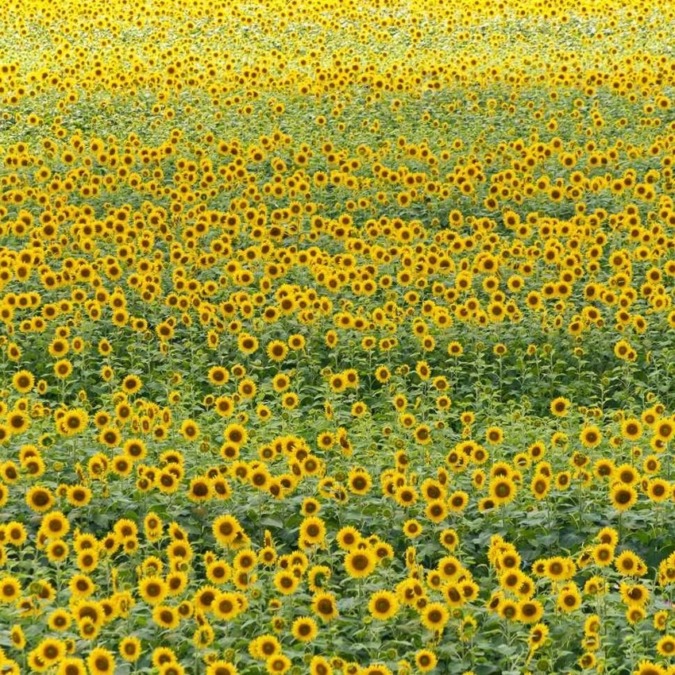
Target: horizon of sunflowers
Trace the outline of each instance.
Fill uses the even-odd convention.
[[[6,0],[0,24],[0,673],[67,675],[358,675],[576,673],[675,675],[675,305],[675,58],[672,51],[675,5],[651,0],[290,0],[147,0],[136,7],[120,0]]]

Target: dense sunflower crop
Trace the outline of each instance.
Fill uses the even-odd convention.
[[[158,0],[5,0],[0,17],[0,672],[60,675],[351,675],[576,673],[675,674],[675,181],[675,7],[657,0]]]

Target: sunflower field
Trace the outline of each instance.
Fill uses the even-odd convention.
[[[0,20],[0,675],[360,675],[675,674],[675,4],[661,0],[4,0]]]

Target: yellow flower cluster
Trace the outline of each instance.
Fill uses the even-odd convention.
[[[65,675],[155,673],[162,675],[473,675],[588,672],[675,675],[674,547],[675,347],[675,60],[672,53],[673,6],[654,0],[299,0],[155,0],[134,5],[118,0],[8,0],[0,17],[0,673]]]

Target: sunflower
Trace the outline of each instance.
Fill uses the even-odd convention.
[[[447,516],[449,511],[448,507],[443,500],[435,500],[428,503],[425,509],[425,516],[432,522],[437,524],[443,522]]]
[[[162,494],[173,494],[179,489],[179,480],[174,473],[167,469],[163,469],[159,473],[156,478],[155,484],[156,486]]]
[[[583,429],[580,434],[579,439],[583,446],[587,448],[595,448],[602,442],[602,435],[600,429],[594,425],[590,425]]]
[[[565,417],[568,415],[571,405],[571,401],[564,397],[559,397],[551,401],[550,407],[550,411],[554,416],[559,417]]]
[[[51,638],[46,638],[40,642],[34,651],[39,657],[44,666],[48,668],[62,660],[66,655],[66,646],[63,641]]]
[[[114,448],[120,445],[121,441],[121,433],[116,427],[108,426],[103,428],[99,434],[98,441],[109,448]]]
[[[428,649],[423,649],[416,652],[415,657],[415,663],[419,671],[423,673],[430,672],[436,667],[438,660],[434,652]]]
[[[180,433],[183,438],[187,441],[195,441],[199,439],[201,432],[199,425],[194,420],[190,419],[185,419],[181,424],[180,429]]]
[[[250,484],[256,488],[263,491],[269,487],[272,478],[270,475],[266,465],[262,464],[251,470],[248,477]]]
[[[241,353],[245,355],[250,355],[254,353],[258,349],[259,343],[257,338],[247,333],[243,332],[238,335],[238,348]]]
[[[346,379],[343,374],[338,373],[331,376],[329,382],[330,389],[334,393],[342,393],[347,389],[348,383]]]
[[[140,580],[138,587],[139,594],[145,602],[153,606],[161,603],[168,593],[168,588],[165,580],[158,576],[149,576]]]
[[[286,357],[288,353],[288,349],[287,345],[283,342],[279,340],[274,340],[267,344],[266,352],[269,359],[274,362],[281,363]]]
[[[136,375],[131,374],[125,377],[122,382],[122,388],[125,393],[130,394],[134,394],[138,392],[142,388],[143,384],[141,378]]]
[[[68,657],[61,661],[55,675],[86,675],[87,671],[87,668],[84,661],[80,658]]]
[[[290,376],[286,373],[280,372],[275,375],[272,379],[272,386],[273,390],[277,393],[281,393],[285,391],[290,387],[291,381]]]
[[[216,598],[212,606],[214,613],[219,619],[226,620],[230,620],[236,617],[242,610],[242,604],[238,593],[230,592],[222,592]]]
[[[632,486],[638,483],[640,476],[636,468],[628,464],[622,464],[614,470],[614,477],[619,483],[628,486]]]
[[[355,528],[350,525],[346,525],[340,529],[335,537],[338,546],[344,551],[349,551],[357,547],[361,539],[361,533]]]
[[[663,667],[653,662],[645,660],[639,662],[637,669],[633,671],[633,675],[667,675],[668,671]]]
[[[176,608],[166,605],[158,604],[153,608],[152,617],[155,624],[163,629],[170,630],[177,628],[180,622],[180,616]]]
[[[283,654],[278,654],[268,658],[265,663],[267,672],[271,675],[281,674],[282,675],[288,671],[292,664],[291,660]]]
[[[69,590],[74,597],[81,598],[87,598],[95,592],[96,586],[90,577],[86,574],[75,574],[71,579],[69,583]]]
[[[239,448],[247,443],[248,439],[248,433],[245,427],[239,424],[229,424],[223,432],[225,442],[232,444]]]
[[[326,535],[326,527],[324,521],[320,518],[315,516],[311,516],[304,519],[301,525],[299,534],[300,540],[310,545],[318,545],[322,543]]]
[[[617,511],[621,512],[629,510],[637,502],[638,496],[637,491],[632,486],[618,483],[611,488],[610,499],[613,506]]]
[[[544,609],[541,603],[537,600],[532,600],[524,599],[519,602],[518,607],[518,612],[517,619],[523,623],[535,623],[539,621],[543,615]]]
[[[127,662],[132,663],[136,662],[139,658],[141,654],[141,643],[139,639],[133,636],[128,636],[120,640],[118,648],[119,653],[122,659]]]
[[[220,593],[214,586],[206,585],[202,585],[195,593],[193,597],[193,603],[196,611],[199,611],[203,613],[211,612],[214,605]]]
[[[668,621],[668,610],[659,610],[654,614],[653,621],[653,625],[655,629],[662,632],[666,629]]]
[[[334,619],[338,616],[338,608],[336,598],[331,592],[320,591],[314,594],[311,605],[313,613],[326,622],[328,622]]]
[[[453,529],[448,528],[441,531],[439,535],[439,540],[441,544],[444,548],[450,552],[454,551],[459,544],[459,538],[457,532]]]
[[[227,368],[220,366],[212,366],[209,370],[207,375],[209,382],[215,386],[221,387],[228,383],[230,378],[230,374]]]
[[[53,368],[54,374],[58,379],[63,380],[67,379],[71,375],[73,371],[73,366],[70,360],[66,359],[60,359],[55,362]]]
[[[293,410],[297,408],[300,402],[299,396],[294,392],[288,392],[283,395],[282,400],[282,407],[287,410]]]
[[[54,504],[55,499],[51,491],[47,488],[39,486],[32,486],[26,494],[25,500],[30,509],[39,513],[44,513],[50,510]]]
[[[423,424],[416,427],[413,433],[414,438],[417,444],[425,446],[428,445],[432,442],[431,431],[429,425]]]
[[[487,443],[494,446],[501,444],[503,442],[504,434],[503,430],[499,427],[493,426],[487,429],[485,433],[485,438]]]
[[[567,577],[568,567],[565,559],[559,556],[556,556],[543,562],[543,568],[541,573],[549,577],[553,581],[557,581],[565,579]],[[532,569],[537,567],[536,562]]]
[[[418,537],[422,534],[424,529],[422,525],[416,519],[410,519],[405,521],[403,525],[403,532],[405,536],[411,539],[414,539]]]
[[[463,346],[458,341],[453,341],[448,344],[447,348],[447,352],[450,357],[455,358],[459,358],[463,353]]]
[[[68,486],[66,497],[69,504],[74,507],[83,507],[90,503],[93,495],[92,490],[88,487],[81,485]]]
[[[614,564],[617,571],[624,576],[644,576],[647,571],[647,567],[640,557],[631,551],[629,550],[624,551],[615,558]]]
[[[275,574],[273,581],[275,588],[284,595],[292,595],[297,589],[300,583],[300,579],[291,571],[281,570]]]
[[[207,666],[206,675],[239,675],[238,669],[230,662],[223,660],[217,660]]]
[[[115,669],[115,657],[108,649],[98,647],[92,650],[87,659],[87,665],[91,675],[108,675],[113,673]]]
[[[144,441],[138,438],[130,438],[123,444],[122,448],[125,455],[129,457],[133,461],[142,461],[147,456],[147,447]]]
[[[216,398],[214,402],[214,409],[218,415],[225,418],[230,417],[233,413],[235,408],[235,404],[234,399],[228,396],[221,396]]]
[[[15,625],[10,628],[9,637],[12,645],[15,649],[22,650],[25,648],[26,642],[26,638],[23,630],[20,625]]]
[[[69,437],[74,436],[84,431],[88,423],[89,419],[88,414],[83,409],[74,409],[67,412],[60,420],[58,426],[58,431],[63,435]]]
[[[641,421],[636,418],[628,418],[623,421],[621,425],[621,433],[624,438],[631,441],[636,441],[641,438],[643,431],[643,427]]]
[[[68,544],[60,540],[53,540],[48,543],[46,547],[46,552],[49,562],[56,563],[64,561],[67,557],[69,553],[69,549]]]
[[[157,647],[153,650],[152,657],[152,663],[155,668],[159,668],[164,665],[177,662],[177,657],[173,650],[167,647]]]
[[[659,639],[656,646],[657,651],[661,656],[668,657],[672,657],[675,653],[675,637],[668,635]]]
[[[113,529],[114,533],[122,540],[134,539],[138,533],[138,525],[133,520],[126,518],[121,518],[114,524]]]
[[[417,503],[419,496],[416,489],[414,487],[406,485],[402,485],[397,488],[394,494],[394,499],[400,506],[409,507]]]
[[[399,602],[395,593],[385,590],[381,590],[372,594],[368,604],[368,610],[373,618],[382,621],[390,619],[397,613],[399,606]]]
[[[72,622],[72,618],[69,612],[64,609],[56,609],[49,614],[47,623],[50,629],[57,632],[62,632],[68,630]]]
[[[368,576],[375,570],[376,564],[376,558],[370,550],[366,549],[353,549],[348,552],[344,560],[345,569],[348,575],[353,578],[364,578]]]
[[[428,629],[434,631],[442,632],[450,617],[449,613],[446,607],[440,603],[436,602],[430,602],[432,603],[427,603],[421,611],[420,616],[423,625]]]
[[[304,349],[306,344],[305,337],[301,334],[296,333],[289,336],[287,341],[289,348],[295,351],[299,351]]]
[[[629,585],[622,581],[619,586],[619,593],[621,598],[624,603],[630,606],[644,606],[648,601],[650,596],[650,592],[644,585],[640,584]]]
[[[314,619],[310,617],[299,617],[292,623],[292,633],[295,638],[301,642],[308,643],[314,640],[318,633],[318,627]]]
[[[650,500],[656,503],[660,503],[670,499],[672,491],[670,483],[664,479],[658,478],[653,478],[648,481],[646,492]]]
[[[675,421],[668,419],[661,419],[656,424],[654,428],[655,434],[658,439],[664,442],[670,441],[675,435]]]
[[[511,478],[506,476],[502,476],[491,481],[490,486],[490,495],[497,505],[507,504],[514,500],[516,495],[516,488],[515,484]]]
[[[469,497],[468,493],[462,490],[458,490],[451,494],[447,501],[447,505],[450,511],[454,513],[462,513],[466,508],[469,501]]]
[[[313,656],[310,662],[309,675],[333,675],[334,672],[331,664],[325,657],[321,656]]]
[[[12,376],[12,383],[17,392],[21,394],[25,394],[31,391],[35,384],[35,379],[32,373],[27,370],[20,370]]]
[[[48,539],[59,539],[65,536],[70,531],[70,523],[64,514],[59,511],[54,511],[47,514],[43,517],[40,529]]]
[[[353,494],[362,495],[360,496],[367,494],[370,490],[372,486],[372,479],[369,473],[364,469],[352,469],[349,473],[347,481],[350,490]]]

